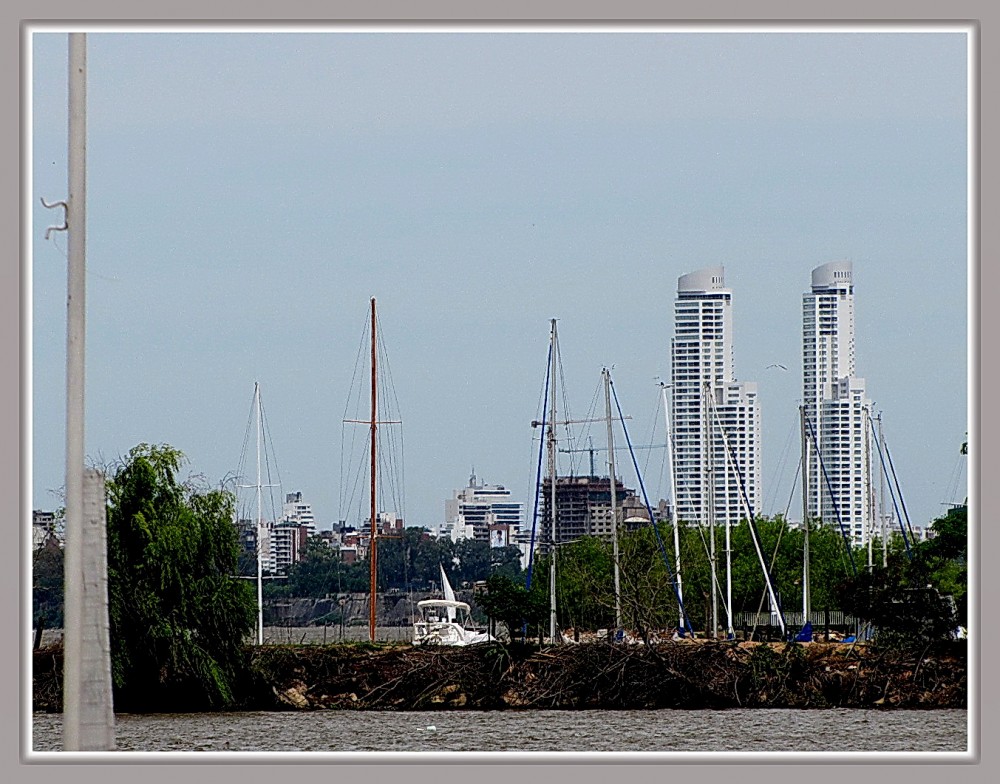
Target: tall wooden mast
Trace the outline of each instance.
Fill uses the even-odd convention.
[[[369,636],[371,642],[375,642],[377,593],[377,542],[376,456],[377,400],[376,325],[376,300],[372,296],[371,301],[371,385],[370,456],[371,460],[370,471],[370,542],[369,546],[370,562]]]

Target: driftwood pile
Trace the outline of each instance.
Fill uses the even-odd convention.
[[[238,710],[370,709],[374,710],[499,709],[619,709],[764,707],[773,708],[967,708],[967,662],[965,641],[939,643],[922,649],[888,651],[861,645],[810,643],[741,643],[687,640],[662,643],[654,646],[593,643],[544,648],[516,645],[484,644],[464,648],[355,644],[325,645],[269,645],[247,648],[247,661],[237,687]],[[62,645],[53,645],[33,652],[33,710],[59,712],[62,705]],[[167,708],[150,703],[144,710],[156,712]],[[186,709],[175,702],[170,711]]]
[[[541,649],[493,644],[459,648],[435,648],[343,646],[277,646],[255,650],[251,664],[252,682],[245,707],[256,709],[362,709],[395,710],[539,708],[560,709],[720,708],[737,707],[806,708],[838,707],[963,708],[968,704],[965,645],[947,644],[912,652],[875,652],[852,645],[739,643],[679,641],[652,646],[630,646],[595,643]]]

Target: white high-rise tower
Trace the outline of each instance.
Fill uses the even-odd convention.
[[[833,261],[812,270],[811,292],[803,294],[803,403],[810,445],[807,472],[807,512],[810,517],[834,525],[842,524],[855,544],[867,542],[870,516],[866,438],[867,419],[870,403],[866,396],[864,379],[855,376],[854,296],[851,261]]]
[[[733,366],[732,291],[724,287],[724,267],[718,265],[679,277],[675,307],[675,333],[672,343],[672,398],[671,413],[674,450],[677,513],[680,521],[696,523],[738,524],[740,520],[756,512],[760,481],[760,422],[756,382],[736,382]]]

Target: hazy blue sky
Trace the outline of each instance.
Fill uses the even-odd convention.
[[[836,258],[854,261],[858,370],[879,410],[913,524],[925,524],[967,493],[959,449],[967,431],[967,160],[966,39],[964,33],[719,33],[93,33],[88,36],[88,342],[87,453],[97,462],[112,460],[140,442],[170,443],[188,454],[190,470],[215,483],[238,467],[255,379],[260,382],[283,492],[302,491],[325,529],[341,515],[359,523],[357,507],[341,509],[342,423],[371,296],[375,296],[401,415],[407,523],[431,526],[443,521],[445,499],[465,484],[472,466],[486,482],[504,484],[530,506],[537,448],[530,422],[539,415],[550,318],[558,318],[570,414],[586,417],[605,365],[610,366],[635,445],[664,437],[656,376],[667,379],[677,277],[705,266],[722,264],[734,298],[736,377],[759,383],[763,423],[763,513],[782,511],[794,490],[791,517],[799,518],[797,402],[801,396],[801,303],[813,267]],[[33,38],[33,507],[55,508],[64,479],[66,238],[43,241],[44,229],[61,218],[37,203],[66,197],[66,34],[40,33]],[[654,499],[666,495],[660,452],[650,451],[646,483]],[[628,485],[635,483],[624,454],[618,461]],[[603,426],[593,427],[594,446],[604,446]]]

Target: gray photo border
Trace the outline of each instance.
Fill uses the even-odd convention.
[[[458,1],[325,3],[290,0],[274,10],[261,0],[249,2],[172,3],[169,7],[138,8],[124,0],[101,0],[87,4],[85,16],[78,4],[57,0],[42,7],[22,0],[5,5],[8,46],[3,49],[10,66],[6,71],[20,114],[10,113],[4,124],[4,139],[19,152],[19,192],[3,215],[11,237],[19,237],[19,262],[12,258],[3,265],[3,352],[9,366],[18,366],[17,384],[9,373],[0,386],[5,412],[19,411],[16,425],[4,417],[3,498],[19,498],[17,517],[21,544],[32,494],[24,479],[24,452],[30,433],[24,390],[31,359],[23,352],[23,274],[31,261],[23,256],[26,242],[22,195],[31,166],[20,155],[24,129],[15,118],[26,110],[21,75],[26,21],[88,24],[129,20],[144,24],[253,20],[269,26],[319,21],[397,22],[401,24],[493,21],[526,26],[588,20],[602,26],[617,23],[651,24],[683,21],[749,27],[761,23],[864,27],[872,25],[927,22],[969,25],[981,66],[980,80],[972,86],[980,98],[979,131],[972,134],[970,281],[969,312],[969,409],[974,428],[970,442],[970,492],[978,555],[997,551],[997,527],[981,524],[980,513],[996,492],[983,497],[980,477],[984,466],[996,468],[995,460],[982,452],[984,424],[992,434],[996,415],[982,419],[980,392],[996,371],[994,362],[981,363],[981,331],[992,335],[996,313],[980,311],[980,292],[996,290],[996,221],[981,224],[981,214],[996,215],[995,155],[984,154],[981,139],[996,138],[996,50],[979,44],[982,32],[996,31],[997,12],[984,0],[959,0],[949,4],[879,0],[841,2],[835,9],[808,9],[787,0],[768,0],[753,7],[752,17],[744,4],[734,0],[697,4],[688,9],[651,0],[628,0],[611,5],[588,1],[507,2],[498,8]],[[752,755],[676,759],[602,759],[572,754],[477,759],[474,766],[463,755],[453,760],[435,758],[424,764],[374,753],[358,767],[356,757],[338,763],[334,776],[354,773],[369,778],[434,780],[443,775],[486,781],[529,773],[605,779],[608,764],[671,765],[661,773],[716,778],[737,776],[771,782],[791,776],[819,782],[863,775],[864,779],[897,774],[914,782],[955,776],[977,781],[1000,777],[992,742],[997,736],[997,673],[982,667],[981,652],[996,651],[999,637],[979,599],[996,596],[997,569],[980,572],[974,562],[972,612],[978,617],[980,651],[972,660],[973,682],[979,684],[979,694],[970,694],[971,744],[978,760],[942,771],[943,763],[910,758],[886,762],[861,755],[828,766],[829,760],[794,756],[761,762]],[[106,759],[77,755],[60,764],[29,763],[24,756],[23,698],[30,690],[30,670],[24,656],[22,607],[26,573],[19,546],[6,548],[4,616],[8,631],[3,653],[10,672],[19,671],[19,687],[5,685],[6,704],[20,707],[6,712],[3,736],[16,781],[70,777],[106,782],[136,775],[165,780],[176,775],[172,764],[193,765],[212,777],[274,779],[284,765],[318,764],[306,755],[269,759],[264,766],[248,767],[259,760],[237,755],[238,762],[174,759],[169,755],[139,755],[110,765]],[[630,768],[626,775],[642,775],[643,771]]]

